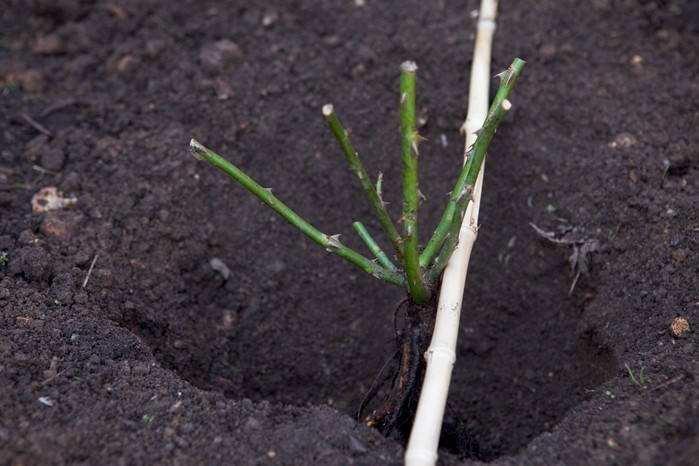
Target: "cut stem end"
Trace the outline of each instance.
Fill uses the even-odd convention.
[[[201,143],[192,138],[190,142],[190,152],[196,159],[201,160],[205,160],[208,156],[206,149]]]
[[[409,73],[414,73],[416,72],[418,68],[415,62],[410,60],[403,62],[401,65],[401,71]]]
[[[334,108],[332,104],[327,104],[322,107],[322,113],[325,118],[327,118],[331,116],[334,112]]]

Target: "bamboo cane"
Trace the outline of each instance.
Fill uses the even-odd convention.
[[[436,464],[440,433],[452,371],[456,358],[455,350],[458,333],[462,300],[469,259],[477,235],[480,195],[482,188],[484,165],[483,163],[475,185],[472,199],[467,208],[464,221],[461,227],[458,244],[447,265],[443,276],[435,326],[430,346],[426,352],[427,367],[415,418],[405,456],[405,466],[431,466]],[[494,34],[498,0],[482,0],[480,9],[471,75],[468,112],[463,127],[466,138],[466,153],[476,139],[476,133],[487,117],[492,39]]]

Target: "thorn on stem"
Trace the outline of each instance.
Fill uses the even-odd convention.
[[[464,199],[468,194],[469,198],[471,196],[473,191],[473,187],[471,186],[465,186],[459,194],[456,199],[457,204],[458,203]]]
[[[402,93],[401,96],[400,100],[400,104],[401,106],[405,106],[407,99],[407,93]]]
[[[458,203],[462,201],[467,194],[468,192],[469,191],[465,188],[459,192],[459,193],[456,199],[457,204]]]
[[[382,191],[383,173],[379,172],[375,188],[378,196],[381,200],[382,196]]]
[[[329,235],[331,236],[326,235],[327,242],[326,243],[326,251],[330,252],[334,249],[339,249],[340,245],[339,239],[341,235],[342,234],[337,234],[333,235]]]
[[[501,72],[494,75],[494,78],[499,78],[500,82],[502,82],[502,81],[506,75],[508,70],[506,69]]]
[[[515,75],[514,71],[511,65],[508,68],[509,74],[507,78],[506,85],[507,86],[509,87],[512,83],[513,78],[514,80]]]
[[[413,153],[415,157],[419,156],[418,146],[416,141],[413,141],[411,145],[411,148]]]

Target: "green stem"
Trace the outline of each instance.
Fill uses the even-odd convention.
[[[405,286],[405,278],[400,274],[389,270],[375,263],[361,254],[342,244],[338,239],[338,235],[326,235],[318,230],[297,214],[273,195],[269,189],[264,188],[238,168],[192,138],[189,149],[196,158],[205,160],[230,176],[256,196],[261,201],[272,209],[318,244],[330,252],[334,253],[368,273],[386,282],[400,286]]]
[[[458,204],[451,198],[450,198],[439,224],[420,256],[420,266],[424,268],[428,267],[435,257],[437,253],[443,245],[448,236],[449,228],[452,222]]]
[[[362,240],[383,267],[392,272],[396,272],[398,271],[397,267],[393,264],[383,250],[378,245],[362,223],[357,221],[352,224]]]
[[[523,60],[516,58],[502,77],[501,85],[491,106],[485,121],[472,148],[468,151],[468,159],[463,168],[452,193],[444,214],[428,245],[442,241],[443,247],[428,274],[428,279],[432,282],[438,279],[457,244],[458,238],[466,208],[471,199],[474,186],[490,142],[505,113],[510,109],[511,105],[507,99],[518,77],[526,64]],[[421,263],[429,263],[438,249],[426,248],[421,259]],[[444,236],[447,240],[440,240],[440,236]]]
[[[420,263],[422,267],[426,267],[432,263],[437,253],[443,245],[447,245],[447,249],[452,248],[450,243],[455,241],[459,238],[454,238],[451,234],[451,230],[455,218],[459,218],[459,214],[463,213],[471,197],[470,193],[464,187],[465,178],[469,171],[474,160],[470,153],[464,165],[460,176],[452,193],[445,209],[441,220],[420,257]],[[428,278],[432,281],[431,274]]]
[[[387,234],[399,259],[403,257],[403,241],[393,223],[385,207],[380,191],[380,183],[377,183],[378,188],[373,185],[366,172],[360,159],[349,138],[348,133],[342,125],[334,110],[333,106],[329,104],[322,107],[322,111],[330,129],[340,145],[344,153],[352,171],[357,177],[363,190],[365,195],[369,201],[382,227]]]
[[[418,180],[418,147],[419,137],[415,129],[415,99],[416,75],[417,67],[414,62],[406,61],[401,65],[400,86],[400,113],[402,148],[403,202],[403,225],[405,270],[408,283],[409,292],[414,301],[420,304],[426,303],[430,297],[430,292],[424,281],[419,259],[418,242],[418,205],[419,201]]]

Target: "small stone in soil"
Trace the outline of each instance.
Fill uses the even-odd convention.
[[[219,273],[224,280],[228,280],[230,276],[230,270],[228,266],[219,258],[214,258],[210,260],[210,265],[213,270]]]
[[[41,166],[46,169],[55,172],[60,172],[62,169],[65,162],[65,155],[63,150],[54,147],[50,148],[41,155]]]
[[[199,56],[199,60],[203,68],[208,71],[214,73],[222,70],[243,57],[243,53],[240,47],[235,43],[229,40],[226,39],[211,43],[206,44],[200,49]]]
[[[137,362],[133,364],[132,369],[132,374],[137,375],[147,375],[150,371],[150,364],[146,362]]]
[[[36,41],[34,48],[35,53],[43,55],[54,55],[64,53],[66,50],[66,42],[57,34],[50,34],[43,36],[39,36]]]
[[[192,433],[195,429],[194,424],[188,422],[188,423],[183,424],[179,429],[180,434],[184,434],[184,435]]]
[[[84,226],[85,218],[81,213],[77,212],[54,211],[47,213],[41,226],[41,231],[47,236],[55,237],[60,240],[66,240],[70,238]]]
[[[43,74],[39,71],[35,69],[31,69],[18,73],[16,77],[23,89],[27,92],[37,94],[41,94],[46,86],[46,80]]]
[[[40,189],[32,198],[31,203],[33,213],[40,213],[59,209],[63,209],[74,206],[77,202],[77,198],[65,198],[61,192],[60,193],[54,185]]]
[[[679,338],[683,337],[687,333],[691,331],[691,329],[688,320],[682,316],[678,316],[672,321],[670,329],[672,334],[675,338]]]
[[[362,442],[352,435],[350,435],[350,448],[351,450],[359,453],[363,453],[367,451],[366,447],[362,444]]]

